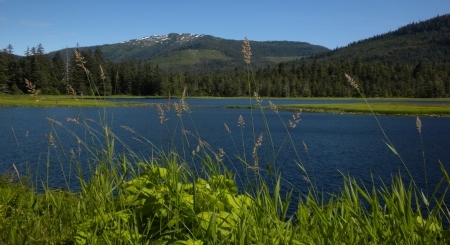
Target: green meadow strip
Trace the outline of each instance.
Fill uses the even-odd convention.
[[[372,110],[375,114],[388,115],[400,115],[423,116],[443,116],[447,117],[450,116],[450,104],[424,104],[402,103],[372,103],[371,106]],[[285,105],[278,105],[278,109],[291,110],[296,110],[301,109],[306,112],[314,112],[337,113],[371,114],[371,112],[365,103],[351,103],[349,104],[307,104]],[[249,108],[249,106],[238,106],[230,105],[225,108]],[[267,109],[270,107],[264,107]]]
[[[70,96],[52,96],[44,95],[34,98],[27,96],[0,96],[0,106],[9,107],[102,107],[125,106],[153,106],[152,104],[135,102],[121,102],[107,101],[103,99],[95,98],[86,96],[85,98],[81,99],[82,98],[75,99]]]

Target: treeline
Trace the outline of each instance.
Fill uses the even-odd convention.
[[[12,47],[3,50],[0,54],[0,81],[3,93],[16,94],[27,93],[25,79],[31,81],[42,94],[70,94],[69,85],[77,94],[118,95],[180,95],[185,87],[189,96],[248,96],[248,81],[251,81],[252,90],[256,91],[262,96],[287,97],[359,97],[357,93],[348,83],[344,77],[344,73],[351,75],[357,82],[363,93],[369,97],[402,97],[435,98],[448,97],[450,93],[450,67],[445,64],[433,64],[429,65],[422,62],[412,65],[400,63],[385,63],[377,61],[362,62],[358,59],[352,61],[347,60],[326,64],[320,64],[314,60],[308,63],[287,65],[283,62],[278,65],[256,68],[248,75],[247,70],[237,69],[215,74],[172,71],[162,71],[158,65],[154,65],[147,61],[132,59],[115,62],[104,58],[100,49],[83,51],[80,53],[84,60],[78,60],[74,55],[66,62],[66,54],[58,52],[53,57],[49,57],[44,51],[42,44],[27,51],[26,56],[21,58],[12,55]],[[84,63],[85,68],[89,70],[89,78],[81,66],[80,62]]]

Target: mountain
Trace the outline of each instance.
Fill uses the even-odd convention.
[[[314,59],[320,63],[331,63],[345,60],[367,62],[375,61],[391,63],[400,63],[404,64],[415,65],[422,61],[425,64],[431,64],[436,63],[445,64],[450,63],[450,14],[446,14],[422,22],[409,24],[394,31],[379,35],[363,40],[352,42],[348,46],[315,55],[308,60]]]
[[[98,48],[102,51],[104,58],[117,62],[126,59],[132,59],[149,60],[150,63],[157,64],[162,68],[198,70],[206,71],[232,69],[235,67],[242,67],[245,65],[241,50],[243,41],[237,40],[232,40],[220,38],[209,35],[181,34],[172,33],[165,35],[153,35],[127,41],[121,43],[100,45],[88,47],[81,47],[80,51],[94,50]],[[324,47],[303,42],[285,41],[250,41],[252,49],[252,66],[256,67],[264,65],[272,65],[284,61],[294,60],[306,56],[330,50]]]

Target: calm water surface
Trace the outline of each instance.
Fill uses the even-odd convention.
[[[183,112],[183,125],[172,108],[166,115],[169,119],[164,126],[160,124],[156,108],[139,107],[107,108],[105,118],[103,109],[89,108],[19,108],[0,108],[0,127],[1,137],[0,172],[13,171],[12,164],[17,165],[21,173],[25,173],[27,164],[34,176],[44,180],[48,177],[49,185],[53,187],[66,187],[64,176],[71,181],[71,188],[77,188],[77,180],[74,171],[70,177],[70,150],[74,149],[75,155],[81,149],[80,156],[87,161],[101,154],[97,151],[106,148],[99,135],[89,134],[83,125],[70,122],[66,118],[88,118],[96,121],[87,123],[93,131],[102,129],[96,124],[104,120],[121,140],[123,144],[116,141],[116,152],[130,155],[125,145],[129,146],[134,154],[148,160],[152,153],[151,147],[132,138],[144,138],[161,149],[171,149],[171,137],[175,138],[177,150],[184,148],[188,155],[199,144],[196,136],[186,135],[190,145],[181,145],[181,138],[185,136],[180,130],[182,126],[194,135],[198,135],[216,151],[223,148],[227,156],[224,160],[237,179],[250,170],[238,162],[237,155],[252,163],[253,136],[251,111],[246,109],[194,108],[189,115]],[[277,162],[283,177],[294,186],[284,183],[283,190],[287,191],[295,187],[295,193],[307,190],[308,184],[302,177],[303,173],[297,164],[304,164],[312,180],[314,175],[318,188],[326,193],[337,192],[342,185],[342,174],[349,175],[371,186],[372,176],[377,186],[382,180],[388,183],[392,176],[400,172],[408,180],[402,161],[386,145],[387,141],[373,116],[365,115],[349,115],[314,113],[303,113],[297,127],[289,131],[295,146],[294,148],[283,124],[289,125],[288,120],[292,118],[293,112],[281,111],[277,114],[270,110],[264,110],[264,119],[259,110],[253,110],[254,131],[257,138],[263,132],[263,144],[258,150],[260,158],[259,162],[261,169],[266,170],[268,162]],[[379,116],[378,120],[420,187],[425,188],[421,139],[416,127],[416,117],[405,117]],[[421,118],[423,142],[429,186],[434,187],[441,177],[439,161],[450,171],[450,118],[436,118],[427,117]],[[279,152],[274,161],[273,154],[269,160],[267,156],[271,151],[269,139],[273,141],[275,152]],[[245,119],[245,126],[242,130],[238,125],[239,114]],[[74,134],[93,148],[80,146]],[[265,119],[270,128],[270,138],[263,125]],[[138,135],[124,130],[121,126],[131,127]],[[62,126],[50,123],[47,117],[62,123]],[[49,145],[49,134],[55,139],[55,146]],[[230,127],[231,133],[225,131],[224,122]],[[307,145],[309,156],[303,148],[302,141]],[[223,102],[229,104],[230,100]]]

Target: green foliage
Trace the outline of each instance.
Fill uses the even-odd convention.
[[[145,169],[140,176],[125,183],[123,187],[127,195],[121,204],[125,208],[114,213],[101,213],[78,226],[76,238],[79,243],[85,244],[97,237],[106,236],[110,239],[142,240],[150,239],[155,242],[165,243],[184,240],[189,237],[194,237],[199,241],[207,235],[209,219],[215,214],[220,218],[226,215],[226,220],[222,220],[217,230],[222,234],[221,239],[228,238],[233,227],[223,223],[236,222],[232,220],[251,206],[251,198],[244,195],[236,195],[237,189],[233,181],[222,175],[215,176],[207,181],[200,178],[193,183],[174,182],[174,178],[186,178],[178,169],[176,158],[167,163],[169,169],[158,166],[150,166],[140,163]],[[130,233],[126,231],[133,231],[133,227],[138,233]],[[174,173],[170,171],[178,171]]]

